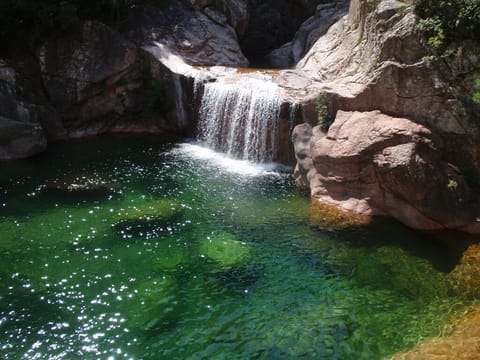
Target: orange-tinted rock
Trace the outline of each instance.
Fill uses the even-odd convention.
[[[459,265],[449,274],[450,283],[453,290],[457,295],[475,299],[480,299],[480,244],[473,244],[464,253]]]
[[[404,118],[391,117],[376,111],[362,113],[339,111],[334,122],[326,135],[309,130],[308,125],[301,125],[295,129],[293,139],[297,153],[296,181],[300,186],[309,185],[312,196],[322,203],[333,205],[345,210],[364,215],[384,215],[393,217],[413,228],[428,230],[455,229],[476,233],[480,233],[480,223],[476,220],[477,208],[475,195],[458,169],[442,159],[441,142],[425,127]]]
[[[478,360],[480,357],[480,309],[472,309],[460,320],[449,329],[447,329],[445,336],[431,339],[420,344],[413,349],[407,352],[393,356],[390,360]]]
[[[317,226],[322,228],[339,229],[348,228],[348,227],[364,225],[370,223],[372,219],[372,217],[343,210],[333,205],[325,204],[313,199],[310,211],[310,225]]]

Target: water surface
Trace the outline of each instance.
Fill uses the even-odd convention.
[[[426,337],[439,335],[445,323],[466,304],[449,295],[445,277],[456,261],[447,248],[393,222],[347,231],[312,228],[308,220],[309,199],[296,192],[290,173],[277,173],[273,167],[258,166],[225,158],[193,144],[167,145],[156,139],[99,138],[88,142],[57,145],[40,157],[1,165],[0,186],[0,358],[6,359],[380,359],[410,347]]]

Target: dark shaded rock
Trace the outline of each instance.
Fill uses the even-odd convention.
[[[124,30],[129,39],[139,46],[152,46],[154,42],[158,42],[166,46],[174,53],[179,55],[190,65],[204,66],[215,65],[247,67],[249,62],[244,56],[238,44],[237,35],[232,27],[227,23],[223,23],[222,16],[218,11],[213,9],[202,11],[187,7],[179,2],[174,2],[168,7],[161,9],[143,7],[134,12]]]
[[[313,14],[317,5],[324,2],[323,0],[304,0],[300,1],[280,0],[248,0],[249,12],[249,19],[248,26],[240,41],[241,47],[248,58],[261,65],[264,63],[264,56],[281,45],[291,40],[303,21]]]
[[[342,1],[334,1],[324,4],[318,5],[314,14],[303,23],[296,32],[292,40],[284,44],[279,48],[272,51],[266,57],[266,61],[270,66],[278,68],[289,68],[296,65],[319,38],[326,33],[328,29],[348,12],[348,0]]]
[[[0,117],[0,161],[11,160],[29,157],[45,150],[47,146],[47,142],[42,129],[40,125],[35,123],[29,123],[11,120],[6,118]]]
[[[18,159],[28,157],[38,153],[46,149],[47,143],[44,132],[38,121],[39,115],[38,107],[26,101],[17,95],[16,82],[16,71],[6,63],[0,60],[0,161]]]
[[[59,111],[63,124],[67,130],[67,137],[79,137],[99,134],[107,132],[145,132],[156,133],[172,131],[184,131],[185,124],[179,124],[178,117],[175,111],[176,92],[169,89],[175,88],[173,75],[169,72],[155,59],[119,34],[101,23],[87,21],[75,27],[70,33],[53,36],[39,49],[39,61],[45,90],[53,106]],[[46,130],[56,125],[44,122]]]

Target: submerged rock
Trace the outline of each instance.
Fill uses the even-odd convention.
[[[128,207],[121,210],[114,215],[112,228],[116,231],[118,235],[125,239],[134,237],[151,238],[156,237],[164,233],[173,233],[175,222],[183,216],[184,210],[181,205],[169,199],[162,199]]]
[[[177,289],[177,283],[175,277],[169,276],[163,276],[146,281],[140,284],[134,291],[131,298],[127,300],[129,310],[127,315],[129,322],[129,326],[144,331],[160,331],[169,328],[175,324],[178,319],[177,309],[178,301],[176,297]]]
[[[39,121],[40,115],[40,108],[28,102],[17,94],[17,89],[16,70],[0,59],[0,161],[11,160],[29,157],[46,149],[47,145],[47,138]]]
[[[321,203],[317,201],[313,201],[310,210],[309,218],[311,226],[338,230],[352,227],[365,225],[371,222],[372,218],[371,216],[359,214],[351,211],[347,211],[330,204]]]
[[[390,360],[423,360],[450,359],[477,360],[480,353],[480,308],[473,308],[465,315],[448,329],[446,331],[444,336],[430,339],[423,342],[410,351],[393,356]]]
[[[141,220],[168,219],[183,214],[183,209],[181,205],[170,199],[159,199],[161,200],[156,200],[137,205],[130,206],[117,212],[114,217],[118,222],[134,220]]]
[[[356,271],[356,276],[359,281],[366,284],[372,283],[372,279],[378,279],[378,274],[382,274],[383,283],[376,281],[376,286],[382,287],[383,286],[387,289],[391,289],[405,296],[422,299],[446,298],[448,290],[448,284],[446,275],[437,270],[426,260],[411,255],[399,248],[385,246],[377,249],[370,255],[363,257]]]
[[[165,241],[158,245],[155,249],[156,256],[155,257],[153,266],[161,270],[174,270],[180,266],[180,265],[188,263],[190,255],[189,248],[181,244],[173,243]]]
[[[209,258],[221,266],[227,268],[242,263],[250,255],[251,249],[247,244],[236,239],[233,234],[223,232],[221,233],[213,234],[207,237],[200,243],[199,250],[200,254]]]
[[[459,296],[474,299],[480,300],[480,244],[473,244],[464,253],[460,262],[449,275],[449,279],[451,287],[454,293]]]
[[[63,177],[55,179],[47,183],[46,188],[49,192],[68,193],[78,193],[104,195],[110,195],[114,193],[117,187],[115,184],[106,182],[97,175],[69,174]]]

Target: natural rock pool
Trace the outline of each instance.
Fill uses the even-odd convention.
[[[120,138],[95,139],[87,142],[55,145],[45,154],[34,159],[1,165],[0,186],[0,359],[380,359],[411,347],[424,338],[439,335],[445,324],[464,309],[466,302],[449,294],[448,275],[459,256],[441,244],[392,222],[381,221],[366,227],[337,231],[312,227],[309,222],[309,200],[295,190],[291,175],[225,158],[193,144],[165,145],[154,139]]]

